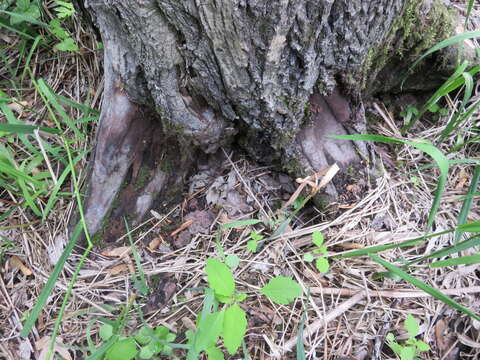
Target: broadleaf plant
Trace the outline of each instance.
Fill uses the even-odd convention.
[[[198,315],[196,331],[189,330],[186,334],[189,348],[186,359],[191,360],[198,359],[202,352],[206,354],[209,360],[225,359],[223,353],[216,345],[221,338],[224,346],[230,356],[236,354],[243,342],[247,329],[247,314],[239,304],[246,299],[246,294],[237,294],[232,270],[227,265],[216,259],[210,257],[206,262],[205,270],[207,274],[207,280],[210,287],[205,289],[205,298],[202,310]],[[260,292],[268,297],[273,301],[282,304],[288,304],[302,294],[302,289],[297,282],[289,278],[279,276],[271,279],[268,283]]]

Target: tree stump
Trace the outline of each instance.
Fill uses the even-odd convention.
[[[295,176],[304,176],[336,163],[343,169],[361,161],[354,143],[327,138],[332,135],[362,131],[366,123],[362,101],[375,93],[397,90],[408,67],[419,54],[453,33],[456,15],[440,0],[194,0],[91,0],[76,2],[85,15],[91,18],[103,41],[105,78],[104,96],[85,208],[87,224],[92,235],[100,230],[106,217],[122,229],[122,216],[126,213],[137,224],[157,196],[172,197],[181,190],[184,179],[194,168],[199,158],[214,153],[223,145],[245,152],[257,161],[273,165]],[[416,76],[407,79],[406,88],[418,89],[438,84],[439,75],[448,63],[445,58],[429,57],[417,70]],[[337,193],[332,184],[326,191],[332,198]]]

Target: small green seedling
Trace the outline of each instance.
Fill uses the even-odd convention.
[[[418,110],[415,106],[411,105],[408,105],[405,109],[400,112],[400,115],[403,119],[404,125],[408,125],[413,118],[418,114]]]
[[[131,336],[125,337],[119,337],[109,348],[105,354],[104,360],[129,360],[137,358],[142,359],[150,359],[157,354],[172,355],[172,348],[161,343],[166,342],[170,343],[175,339],[176,335],[172,333],[164,326],[158,326],[154,329],[148,326],[144,326]],[[103,341],[108,342],[115,334],[115,327],[110,324],[103,324],[99,330],[99,336]]]
[[[259,243],[257,243],[265,237],[262,235],[257,234],[256,232],[252,231],[250,234],[250,239],[252,239],[247,242],[247,250],[253,253],[254,253],[257,251]]]
[[[310,252],[304,254],[303,260],[307,262],[311,262],[315,260],[315,265],[318,271],[322,273],[327,273],[329,269],[329,262],[326,256],[327,254],[327,246],[323,245],[324,241],[324,237],[322,233],[318,231],[312,232],[312,242],[317,248]]]
[[[418,178],[419,177],[414,176],[410,177],[410,179],[411,183],[417,186],[420,186],[420,182]]]
[[[387,334],[386,338],[388,346],[392,349],[395,354],[399,356],[401,360],[419,360],[418,355],[422,352],[430,350],[430,346],[421,340],[416,340],[416,337],[419,333],[419,329],[420,329],[418,321],[413,316],[409,314],[405,320],[404,327],[407,332],[409,336],[404,345],[400,344],[395,341],[395,337],[393,333]]]
[[[60,20],[64,20],[73,16],[75,12],[74,7],[72,3],[58,0],[55,0],[55,4],[57,5],[54,9],[57,18],[50,21],[49,26],[49,31],[56,37],[59,42],[54,46],[55,49],[61,51],[74,52],[78,52],[79,50],[75,40],[74,40],[69,31],[64,28]]]
[[[304,196],[300,195],[293,201],[292,205],[294,209],[294,210],[298,210],[302,208],[305,205],[306,199]]]
[[[440,107],[437,103],[433,103],[435,104],[431,104],[428,108],[428,111],[432,113],[438,113],[438,115],[443,116],[447,116],[449,113],[448,109]]]
[[[229,355],[235,355],[242,344],[247,330],[247,320],[246,313],[239,304],[246,299],[246,294],[237,293],[234,278],[231,268],[224,263],[214,258],[209,258],[205,269],[209,286],[205,291],[205,298],[203,307],[197,318],[195,331],[190,330],[186,332],[189,348],[187,355],[187,360],[198,359],[203,351],[209,360],[224,360],[224,354],[217,346],[218,341],[222,337],[224,346]],[[275,302],[281,304],[287,304],[291,302],[302,294],[302,289],[296,281],[286,277],[279,276],[272,279],[259,291]]]
[[[18,0],[15,2],[15,6],[12,10],[10,14],[10,24],[15,25],[19,24],[25,21],[35,21],[40,18],[41,14],[39,1],[22,0]]]

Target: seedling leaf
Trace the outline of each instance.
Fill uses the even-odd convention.
[[[139,357],[142,359],[150,359],[157,351],[155,350],[158,350],[158,346],[157,344],[152,342],[146,346],[144,346],[141,350],[139,354]]]
[[[145,326],[143,326],[134,337],[137,342],[142,345],[144,345],[148,344],[151,340],[151,335],[150,337],[151,330],[149,327]],[[161,337],[157,335],[159,334],[154,334],[158,336],[156,337]]]
[[[324,241],[324,237],[322,233],[318,231],[316,231],[312,233],[312,240],[313,244],[314,244],[318,247],[320,247],[323,243]]]
[[[225,311],[224,323],[223,336],[224,340],[224,344],[229,354],[231,355],[235,354],[240,346],[246,331],[247,322],[246,317],[244,310],[240,308],[237,304],[234,304]]]
[[[54,48],[60,51],[78,52],[78,47],[73,38],[69,37],[67,37],[67,38],[58,43],[54,46]]]
[[[236,269],[234,268],[238,267],[240,260],[238,256],[236,255],[228,255],[225,260],[226,265],[227,265],[232,269]]]
[[[285,305],[290,303],[297,297],[301,296],[302,290],[299,284],[295,281],[293,279],[282,276],[277,276],[277,277],[270,279],[268,283],[260,290],[260,292],[276,303]]]
[[[423,341],[421,340],[419,340],[414,343],[419,351],[428,351],[430,350],[430,346]]]
[[[107,341],[113,334],[113,328],[112,326],[108,324],[105,324],[101,326],[99,330],[99,335],[102,340]]]
[[[256,240],[249,240],[247,243],[247,250],[254,253],[257,251],[258,243]]]
[[[214,346],[213,346],[206,350],[208,360],[224,360],[224,356],[221,350],[220,350]]]
[[[206,270],[208,282],[210,286],[216,294],[223,296],[229,297],[233,296],[235,288],[234,278],[231,271],[228,266],[224,264],[218,260],[210,257],[207,261]]]
[[[323,273],[327,273],[329,269],[329,263],[327,259],[323,257],[320,257],[316,259],[315,265],[319,272]]]
[[[403,346],[400,352],[400,356],[401,360],[412,360],[415,358],[416,352],[416,348],[412,346]]]
[[[404,326],[408,333],[411,338],[415,338],[418,335],[419,331],[419,324],[416,318],[414,317],[410,314],[408,314],[405,321]]]
[[[110,347],[106,354],[106,360],[130,360],[134,359],[137,354],[137,348],[135,342],[133,338],[126,338],[115,343]]]
[[[250,234],[250,238],[253,240],[261,240],[265,237],[262,235],[258,234],[255,232],[251,232]]]
[[[221,310],[223,311],[213,313],[206,316],[204,320],[200,324],[197,335],[196,339],[195,346],[198,351],[203,351],[209,348],[217,343],[218,339],[221,334],[223,330],[224,317],[225,311]]]
[[[311,252],[310,252],[303,254],[303,260],[306,262],[311,262],[315,259],[314,258]]]

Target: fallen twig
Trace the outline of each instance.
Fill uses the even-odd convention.
[[[352,296],[359,293],[362,290],[365,296],[374,297],[401,298],[430,297],[431,295],[419,290],[402,289],[394,290],[372,290],[358,289],[336,288],[328,288],[314,287],[310,289],[311,294],[317,294],[341,296]],[[446,295],[460,295],[465,294],[480,293],[480,286],[473,287],[469,287],[450,289],[444,289],[440,291]]]
[[[336,307],[322,318],[318,319],[306,327],[304,331],[304,337],[313,335],[320,329],[325,325],[339,316],[363,299],[366,296],[365,291],[361,291],[356,293],[356,294]],[[282,348],[283,352],[288,352],[293,348],[297,341],[297,336],[294,336],[285,343]]]

